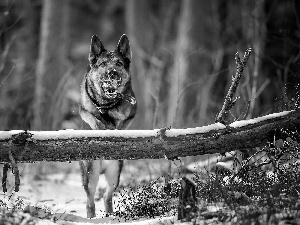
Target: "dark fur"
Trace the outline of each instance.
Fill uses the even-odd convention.
[[[89,59],[90,64],[81,86],[80,115],[84,122],[83,128],[87,129],[91,128],[95,130],[110,129],[127,129],[135,115],[137,106],[131,84],[130,66],[131,58],[131,53],[129,41],[127,35],[122,35],[115,51],[107,51],[98,37],[95,34],[92,38]],[[95,217],[95,211],[94,196],[100,173],[105,173],[108,186],[104,195],[105,209],[106,213],[112,213],[112,194],[118,185],[121,171],[124,162],[120,160],[92,160],[88,161],[80,161],[80,165],[83,185],[87,195],[87,218]]]

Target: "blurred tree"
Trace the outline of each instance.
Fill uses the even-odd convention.
[[[176,32],[177,12],[179,11],[180,1],[176,1],[166,0],[168,1],[126,0],[126,23],[127,31],[130,37],[133,54],[132,72],[134,76],[133,85],[137,95],[137,100],[139,104],[137,115],[133,123],[133,127],[146,129],[160,127],[166,125],[166,115],[169,89],[168,79],[166,75],[172,62],[173,42],[176,38]]]
[[[253,116],[258,116],[257,110],[255,110],[257,102],[257,93],[260,86],[262,86],[263,82],[266,78],[261,72],[261,60],[262,52],[264,48],[266,30],[265,27],[266,27],[265,10],[264,12],[265,0],[261,0],[251,4],[244,4],[244,7],[251,8],[251,13],[245,15],[246,19],[244,18],[248,23],[244,23],[244,31],[246,37],[245,40],[252,44],[254,54],[253,61],[252,59],[253,64],[250,64],[251,70],[249,71],[253,71],[250,77],[250,81],[252,81],[251,87],[251,91],[249,94],[250,103],[249,106],[248,119],[255,117]],[[248,21],[247,18],[251,18]]]
[[[186,58],[187,64],[185,74],[181,75],[186,77],[182,82],[181,89],[179,90],[181,97],[178,108],[179,112],[177,118],[179,127],[201,126],[211,122],[213,117],[212,111],[208,111],[208,107],[211,102],[211,93],[213,81],[217,78],[212,74],[220,71],[218,70],[213,71],[213,66],[214,66],[218,49],[218,40],[215,33],[218,31],[218,25],[216,17],[217,15],[214,10],[215,1],[191,0],[189,7],[189,24],[187,24],[188,28],[186,31],[189,38],[189,44],[186,51]]]
[[[271,111],[289,109],[285,107],[287,100],[292,98],[299,89],[297,86],[300,81],[299,70],[300,72],[300,66],[299,62],[300,52],[299,40],[300,36],[300,2],[296,0],[288,0],[284,1],[278,0],[266,0],[265,8],[266,18],[266,38],[263,50],[262,61],[262,73],[271,81],[264,91],[263,95],[258,98],[260,110],[265,111],[271,108]]]
[[[62,121],[57,118],[62,118],[62,110],[55,104],[58,88],[60,86],[60,82],[66,71],[68,51],[68,41],[69,29],[68,25],[69,13],[69,1],[51,0],[44,0],[43,5],[40,33],[40,40],[39,53],[36,71],[35,98],[33,128],[35,130],[50,130],[59,128],[58,122],[54,123],[54,119],[57,121]],[[60,97],[64,95],[59,92]]]
[[[40,10],[41,6],[40,3],[34,0],[24,0],[23,3],[25,11],[23,21],[22,20],[23,25],[20,30],[20,34],[18,39],[16,43],[18,52],[17,58],[18,62],[18,66],[16,68],[16,72],[18,79],[17,91],[18,95],[16,101],[15,111],[11,115],[14,121],[14,126],[10,129],[30,129],[30,125],[32,118],[32,106],[34,97],[35,69],[35,64],[38,52],[38,45],[35,43],[38,43],[39,32]]]
[[[0,13],[1,17],[0,21],[0,33],[1,41],[0,48],[2,49],[1,53],[0,70],[1,84],[0,88],[1,94],[1,106],[0,119],[3,129],[30,129],[30,122],[32,118],[32,104],[34,88],[34,78],[35,60],[37,55],[39,26],[40,6],[40,2],[35,0],[26,0],[24,1],[18,0],[16,1],[7,1],[6,4],[0,5]]]
[[[135,120],[141,121],[140,117],[144,118],[143,124],[143,128],[151,128],[151,122],[153,119],[153,101],[151,95],[151,86],[149,76],[152,75],[147,76],[147,66],[144,61],[148,54],[151,56],[153,53],[153,39],[155,35],[149,19],[152,15],[151,14],[151,1],[143,0],[126,0],[126,28],[130,37],[131,47],[133,54],[131,69],[135,76],[133,79],[133,85],[139,105],[138,106],[138,112]],[[138,57],[142,55],[140,54],[144,54],[144,57]]]
[[[188,74],[188,57],[190,45],[191,45],[190,40],[189,32],[191,28],[192,10],[192,0],[187,0],[181,2],[181,10],[179,15],[178,24],[178,30],[175,43],[174,50],[174,59],[173,66],[168,75],[167,80],[169,84],[169,93],[167,105],[166,125],[169,126],[176,127],[180,126],[179,121],[182,115],[176,116],[179,111],[181,112],[180,107],[184,106],[184,104],[180,104],[180,94],[183,90],[183,85],[187,78]]]

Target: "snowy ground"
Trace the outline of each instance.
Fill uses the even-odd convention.
[[[58,219],[55,224],[123,224],[157,224],[164,220],[166,224],[170,224],[166,220],[170,221],[174,219],[172,218],[142,219],[138,221],[126,221],[123,219],[104,216],[104,207],[103,200],[96,201],[96,211],[97,215],[96,218],[90,219],[86,219],[86,208],[85,210],[86,199],[84,190],[81,184],[81,178],[79,173],[71,173],[67,175],[61,174],[55,174],[47,175],[45,179],[34,181],[30,180],[26,177],[21,178],[21,182],[20,191],[14,195],[11,201],[19,197],[32,206],[38,206],[39,208],[48,209],[54,214],[56,219]],[[100,175],[99,186],[105,187],[106,183],[104,176]],[[46,214],[41,210],[36,211],[39,218],[46,218]],[[4,195],[1,189],[0,195],[4,197],[4,199],[8,199],[10,195]],[[121,177],[121,181],[127,178]],[[52,224],[48,222],[40,224]],[[115,197],[114,201],[119,201]],[[121,176],[123,176],[124,172]]]

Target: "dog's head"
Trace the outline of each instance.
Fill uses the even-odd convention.
[[[89,56],[90,68],[87,75],[90,80],[98,93],[98,94],[107,99],[113,100],[119,95],[123,93],[126,87],[126,85],[130,80],[130,73],[129,68],[131,60],[131,52],[128,38],[124,33],[121,37],[118,43],[117,47],[115,51],[107,51],[98,37],[96,35],[92,36]]]

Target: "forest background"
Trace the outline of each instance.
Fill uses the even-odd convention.
[[[133,57],[131,67],[133,87],[138,103],[138,111],[130,129],[151,129],[165,127],[181,128],[202,126],[213,123],[216,116],[220,109],[236,68],[234,57],[236,51],[243,52],[250,46],[253,50],[237,93],[239,97],[236,106],[231,110],[232,114],[231,120],[254,118],[258,116],[289,109],[289,104],[298,91],[300,64],[300,2],[295,0],[163,0],[128,0],[124,1],[114,0],[2,0],[0,4],[0,130],[18,129],[39,130],[80,129],[81,120],[78,114],[78,105],[80,84],[87,69],[90,40],[93,34],[98,34],[107,50],[114,50],[120,37],[124,33],[129,36]]]

